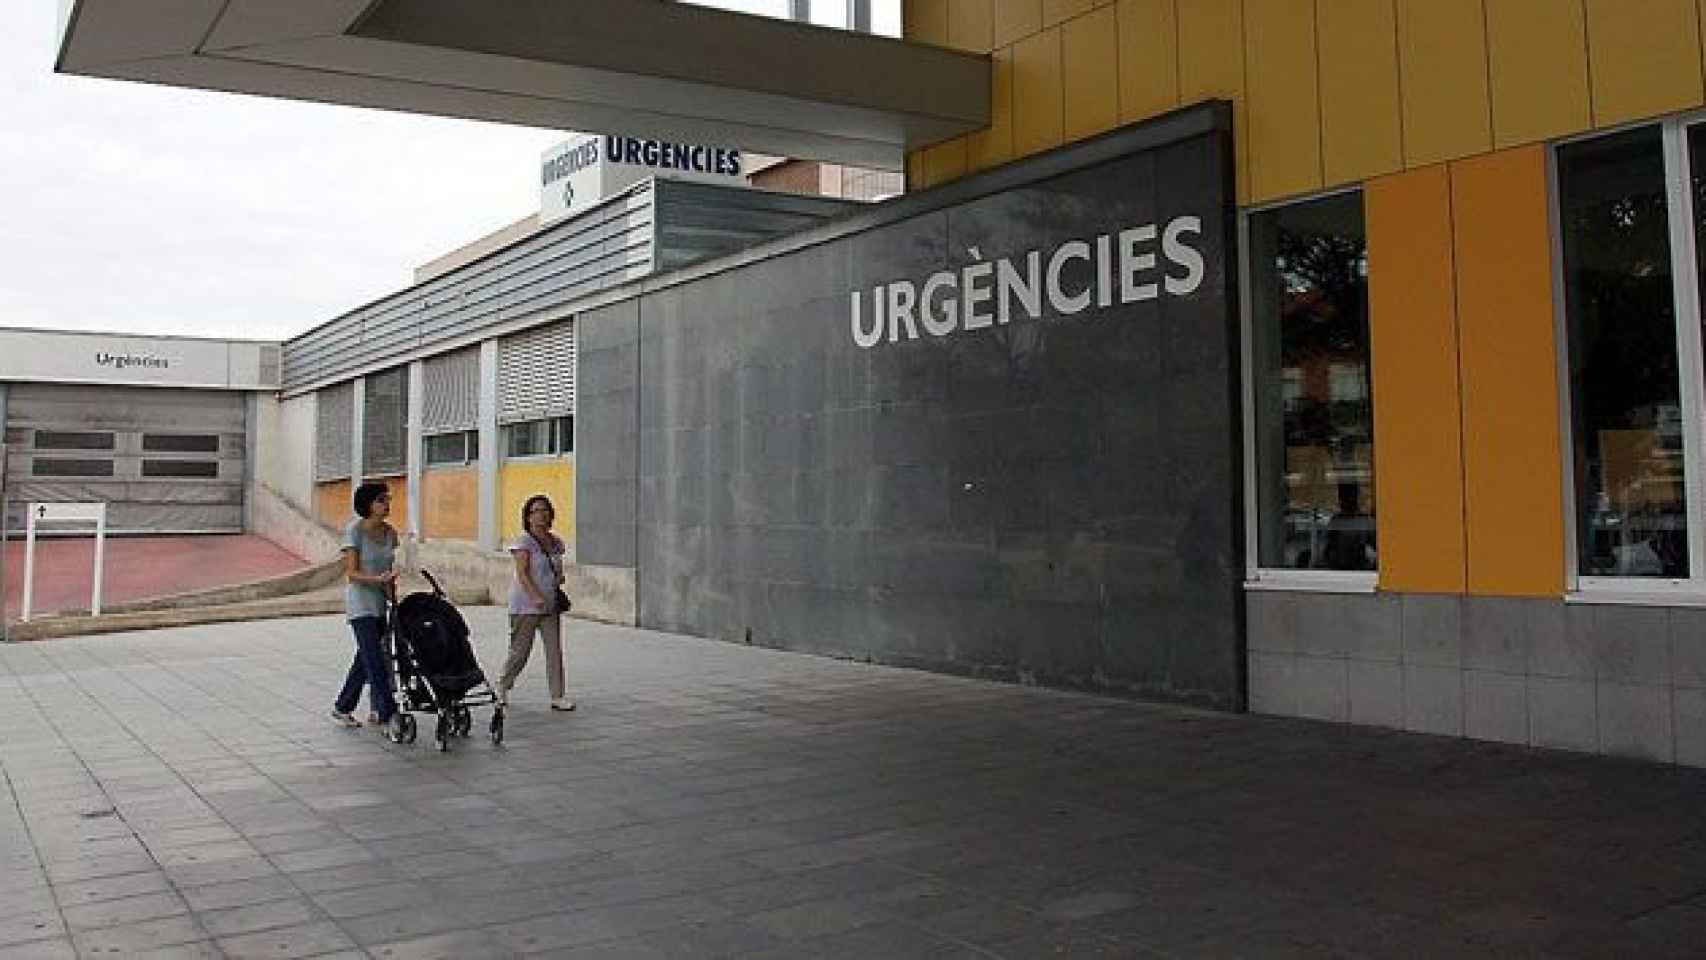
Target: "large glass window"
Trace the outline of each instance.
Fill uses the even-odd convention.
[[[1376,566],[1373,430],[1367,292],[1367,254],[1361,194],[1352,192],[1289,205],[1249,215],[1251,388],[1254,396],[1254,468],[1257,565],[1264,569],[1374,571]]]
[[[1691,284],[1699,270],[1686,262],[1679,272],[1673,227],[1689,215],[1686,193],[1669,189],[1683,179],[1681,149],[1667,165],[1665,128],[1653,126],[1559,147],[1557,158],[1566,317],[1578,573],[1584,577],[1688,579],[1692,572],[1688,450],[1698,445],[1699,411],[1690,394],[1699,387],[1698,336],[1677,321],[1680,313],[1698,332],[1699,314],[1686,287],[1679,302],[1678,272]],[[1700,179],[1693,179],[1695,231],[1699,230]],[[1700,158],[1699,131],[1688,135],[1690,152]],[[1667,135],[1682,137],[1678,126]]]
[[[1661,588],[1698,588],[1706,582],[1698,485],[1701,474],[1701,290],[1706,273],[1706,225],[1701,218],[1706,199],[1706,127],[1687,121],[1670,121],[1558,147],[1558,193],[1570,383],[1571,478],[1575,487],[1576,572],[1587,589],[1600,577]]]

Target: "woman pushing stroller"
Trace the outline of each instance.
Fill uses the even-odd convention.
[[[499,703],[507,706],[509,691],[528,662],[536,635],[544,635],[546,666],[551,710],[574,711],[575,701],[567,695],[561,638],[561,616],[566,610],[566,597],[560,588],[564,581],[563,562],[566,551],[563,541],[551,532],[555,514],[551,501],[545,495],[533,495],[522,505],[522,533],[509,547],[515,564],[508,604],[510,628],[509,653],[496,691]]]
[[[359,484],[353,495],[354,518],[344,529],[341,552],[346,580],[346,615],[355,639],[356,653],[330,714],[335,722],[354,728],[362,724],[353,714],[364,685],[370,686],[371,723],[390,724],[397,713],[386,656],[382,646],[388,603],[395,601],[397,574],[394,567],[398,536],[387,521],[390,513],[390,495],[387,485],[378,481]]]

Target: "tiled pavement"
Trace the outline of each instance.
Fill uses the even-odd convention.
[[[570,625],[571,681],[583,708],[568,716],[545,713],[539,664],[520,688],[504,748],[475,737],[447,755],[330,726],[324,712],[352,648],[338,620],[326,617],[0,646],[0,958],[185,956],[274,957],[802,957],[1697,955],[1706,941],[1706,774],[1656,766],[1302,722],[1217,715],[896,670],[579,622]],[[500,663],[500,611],[471,609],[486,667]]]

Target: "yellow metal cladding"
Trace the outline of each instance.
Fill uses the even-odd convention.
[[[1013,48],[1013,135],[1015,155],[1022,157],[1060,145],[1063,135],[1063,103],[1060,28],[1051,28],[1019,42]]]
[[[1245,68],[1248,93],[1249,184],[1252,197],[1269,198],[1318,191],[1322,185],[1320,105],[1317,83],[1315,0],[1246,0],[1244,9],[1245,31]]]
[[[424,538],[474,541],[478,535],[478,472],[475,467],[461,468],[429,468],[423,472],[421,501],[422,505],[421,531]]]
[[[1119,0],[1116,7],[1118,38],[1119,115],[1121,123],[1134,121],[1169,111],[1179,106],[1178,33],[1174,0]]]
[[[1092,0],[1042,0],[1041,14],[1043,27],[1052,26],[1058,24],[1087,12],[1095,5]]]
[[[556,510],[555,531],[565,542],[572,543],[575,517],[574,486],[575,469],[573,460],[564,458],[505,462],[499,470],[499,485],[498,521],[503,538],[507,541],[521,534],[520,509],[528,497],[542,493],[550,498]]]
[[[948,45],[949,0],[902,0],[903,36],[912,41],[943,46]]]
[[[1187,0],[1176,4],[1179,45],[1180,94],[1183,103],[1219,98],[1228,99],[1234,102],[1234,130],[1238,154],[1238,198],[1241,203],[1251,200],[1249,185],[1249,142],[1245,96],[1243,3],[1239,0]]]
[[[993,15],[992,0],[949,0],[947,28],[947,45],[955,48],[978,53],[988,53],[993,47],[992,19]]]
[[[1042,29],[1041,0],[992,0],[993,45],[998,48],[1007,47],[1019,40],[1033,35]],[[905,35],[911,40],[912,36],[909,32]]]
[[[1118,126],[1118,33],[1115,7],[1106,6],[1069,21],[1062,26],[1063,101],[1064,105],[1063,134],[1066,141],[1082,139]]]
[[[991,105],[992,123],[987,129],[967,136],[968,166],[973,170],[987,169],[1007,162],[1013,158],[1012,99],[1012,49],[1003,49],[992,54],[992,101]]]
[[[908,155],[913,185],[930,185],[1209,98],[1233,101],[1240,203],[1262,202],[1695,107],[1706,101],[1700,22],[1706,0],[907,0],[905,18],[907,38],[975,50],[990,49],[996,101],[992,130],[966,138],[963,166],[956,149]],[[1110,87],[1118,107],[1109,113]]]
[[[1589,54],[1594,124],[1605,126],[1696,106],[1702,103],[1702,57],[1697,0],[1586,0]]]
[[[1484,13],[1481,0],[1397,0],[1405,164],[1412,167],[1478,154],[1491,149],[1492,141],[1488,87]]]
[[[1585,130],[1591,125],[1585,16],[1581,5],[1550,0],[1485,0],[1491,84],[1492,119],[1495,146],[1501,148]]]
[[[1402,170],[1403,155],[1395,6],[1388,0],[1317,0],[1316,8],[1321,128],[1321,147],[1324,182],[1331,186]]]
[[[1552,281],[1552,249],[1545,147],[1529,146],[1453,163],[1451,173],[1463,415],[1466,532],[1468,539],[1468,593],[1544,597],[1561,595],[1564,581],[1563,485]]]
[[[1371,356],[1374,402],[1376,523],[1381,590],[1462,594],[1466,587],[1466,549],[1458,345],[1450,181],[1446,166],[1437,165],[1369,181],[1363,197],[1368,238]]]
[[[925,184],[932,185],[943,183],[959,178],[967,172],[968,152],[967,138],[960,137],[929,148],[925,151],[924,170]]]

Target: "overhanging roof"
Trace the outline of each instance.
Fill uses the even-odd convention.
[[[57,69],[66,73],[554,128],[732,145],[766,153],[887,168],[900,167],[904,152],[983,127],[990,121],[988,58],[929,46],[659,0],[65,0]]]

